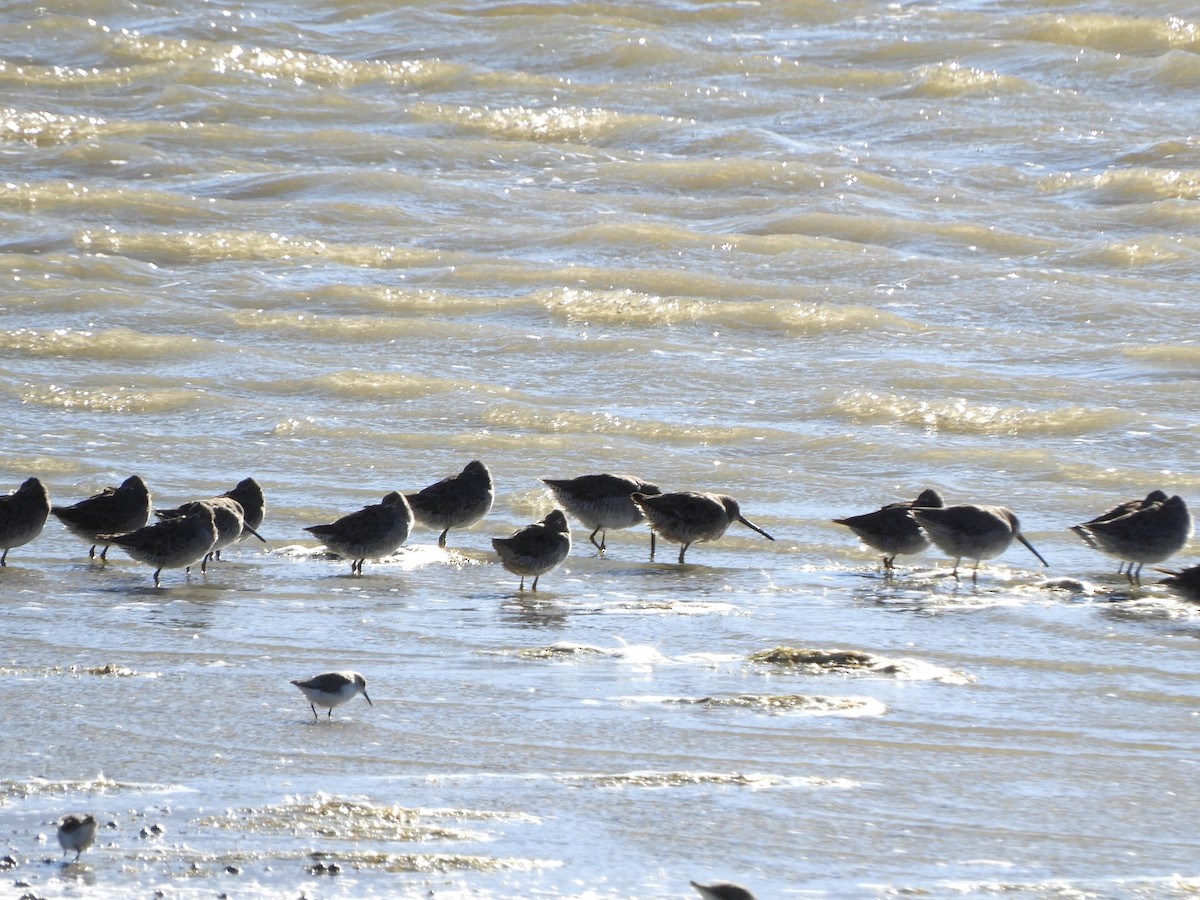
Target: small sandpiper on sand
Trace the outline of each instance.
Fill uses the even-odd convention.
[[[540,522],[523,527],[506,538],[493,538],[492,543],[505,569],[521,577],[519,590],[524,591],[524,580],[526,576],[534,576],[531,590],[536,591],[539,577],[558,567],[569,555],[571,548],[571,538],[566,518],[562,510],[554,509]]]
[[[47,490],[38,478],[32,477],[25,480],[14,493],[0,497],[0,552],[0,567],[5,566],[8,551],[31,541],[41,533],[51,507]]]
[[[1175,495],[1111,519],[1074,526],[1071,530],[1077,534],[1090,546],[1128,563],[1127,576],[1131,582],[1138,581],[1143,564],[1164,561],[1185,547],[1192,535],[1193,521],[1185,502],[1181,497]]]
[[[644,513],[653,531],[664,539],[682,544],[677,562],[683,564],[686,551],[692,542],[716,541],[725,533],[730,524],[736,521],[774,542],[774,537],[741,515],[738,503],[728,495],[689,491],[655,495],[633,494],[632,499]]]
[[[353,671],[323,673],[305,681],[293,680],[291,683],[300,689],[308,700],[313,711],[315,720],[320,721],[316,709],[317,705],[328,709],[327,718],[331,720],[333,708],[347,702],[360,692],[370,705],[374,706],[366,692],[366,679],[360,674]]]
[[[1019,521],[1012,511],[1004,507],[965,504],[941,508],[912,508],[911,513],[936,547],[955,560],[952,576],[957,580],[959,565],[963,559],[975,560],[971,579],[977,582],[977,572],[980,561],[1000,556],[1010,545],[1015,537],[1046,566],[1047,562],[1021,533]]]
[[[99,558],[104,562],[110,542],[102,539],[101,535],[128,534],[146,525],[151,512],[151,496],[143,480],[137,475],[128,478],[118,487],[107,487],[99,493],[69,506],[53,506],[51,512],[75,535],[90,543],[89,558],[95,558],[96,546],[104,545]]]
[[[486,466],[480,460],[472,460],[460,473],[438,481],[417,492],[406,494],[405,498],[412,510],[416,523],[435,529],[441,529],[438,546],[445,548],[449,529],[468,527],[483,519],[491,510],[494,499],[494,487],[492,477]]]
[[[882,564],[885,571],[893,570],[896,555],[906,555],[920,552],[929,546],[929,541],[911,513],[913,507],[934,508],[944,507],[943,499],[936,490],[926,489],[914,500],[888,504],[875,511],[832,521],[851,529],[863,543],[883,554]]]
[[[120,546],[133,559],[156,567],[153,578],[155,586],[160,586],[160,575],[163,568],[184,568],[190,574],[191,565],[204,561],[217,539],[218,533],[212,506],[198,502],[187,514],[176,518],[162,520],[125,534],[97,536],[99,541]]]
[[[379,504],[371,505],[342,517],[330,524],[311,526],[304,529],[319,538],[329,550],[344,558],[351,560],[351,575],[361,575],[365,559],[377,559],[390,555],[402,546],[408,538],[413,522],[413,513],[403,495],[397,492],[389,492]]]
[[[632,499],[632,494],[657,495],[661,493],[659,486],[633,476],[604,473],[580,476],[572,479],[541,479],[549,488],[560,505],[586,527],[592,529],[589,539],[602,555],[606,550],[606,531],[632,527],[646,521],[645,515]],[[596,533],[601,533],[600,542],[596,541]],[[651,530],[652,545],[656,538]]]
[[[64,815],[59,821],[57,827],[57,838],[65,856],[67,852],[74,850],[75,854],[74,861],[78,861],[82,852],[88,849],[93,845],[97,832],[97,822],[91,814],[72,814]]]

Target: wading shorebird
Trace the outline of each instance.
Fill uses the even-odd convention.
[[[317,706],[328,709],[327,718],[331,720],[333,708],[347,702],[360,692],[370,705],[374,706],[366,692],[366,679],[360,674],[353,671],[323,673],[305,681],[293,680],[292,684],[301,690],[310,703],[316,721],[320,721],[316,710]]]
[[[159,510],[155,513],[160,519],[167,520],[181,517],[197,511],[201,505],[211,508],[217,529],[217,538],[209,552],[201,563],[201,571],[206,572],[207,563],[214,558],[218,558],[221,550],[241,539],[243,534],[248,533],[265,543],[265,539],[258,532],[246,525],[243,508],[239,502],[225,495],[206,500],[189,502],[173,509]]]
[[[31,541],[41,533],[51,508],[48,492],[40,480],[34,476],[25,480],[13,493],[0,497],[0,552],[0,567],[6,566],[7,554],[9,550],[23,545]]]
[[[559,504],[586,527],[592,529],[589,539],[602,555],[606,550],[606,531],[632,527],[646,521],[645,515],[632,498],[632,494],[657,495],[662,492],[657,485],[633,476],[606,474],[583,475],[572,479],[541,479],[551,491]],[[600,542],[595,541],[597,532],[601,535]],[[652,546],[655,534],[651,531]]]
[[[929,546],[929,540],[910,512],[914,507],[929,508],[944,508],[943,499],[936,490],[926,489],[914,500],[888,504],[875,511],[840,519],[832,520],[837,524],[843,525],[851,529],[863,543],[883,554],[882,564],[885,572],[893,569],[896,556],[919,553]]]
[[[1160,490],[1153,490],[1142,499],[1135,498],[1117,505],[1096,517],[1071,529],[1074,530],[1079,527],[1088,526],[1110,521],[1140,509],[1147,508],[1156,503],[1160,503],[1168,499],[1168,495]],[[1123,574],[1126,564],[1123,559],[1118,566],[1118,575]]]
[[[351,575],[361,575],[365,559],[377,559],[390,555],[402,546],[408,538],[413,522],[413,513],[402,494],[390,491],[379,504],[371,505],[342,517],[330,524],[311,526],[304,529],[319,538],[329,550],[344,558],[351,560]]]
[[[678,562],[682,565],[688,547],[695,542],[715,541],[725,533],[730,524],[737,521],[770,540],[775,540],[770,534],[744,517],[737,502],[728,495],[698,492],[677,492],[655,495],[633,494],[632,498],[645,515],[652,530],[664,539],[681,544]]]
[[[1077,534],[1090,546],[1115,557],[1129,564],[1126,574],[1131,582],[1138,581],[1143,564],[1164,561],[1185,547],[1192,535],[1193,525],[1191,514],[1182,498],[1176,495],[1110,519],[1074,526],[1071,530]]]
[[[571,551],[571,537],[563,510],[555,509],[538,523],[525,526],[506,538],[493,538],[492,543],[505,569],[521,577],[519,590],[524,591],[524,580],[526,576],[533,576],[531,590],[536,591],[540,576],[553,570],[565,561]]]
[[[162,520],[128,533],[117,535],[98,535],[98,541],[119,546],[133,559],[156,567],[153,578],[156,587],[160,586],[160,575],[163,568],[184,568],[189,574],[191,566],[206,559],[218,536],[217,528],[212,507],[205,504],[196,504],[195,508],[185,515],[176,518]]]
[[[78,861],[82,852],[88,849],[93,845],[97,831],[97,822],[91,814],[76,814],[72,813],[62,817],[57,824],[57,838],[65,856],[67,852],[74,850],[75,854],[74,861]]]
[[[89,559],[95,558],[96,546],[104,545],[99,557],[104,562],[110,542],[102,539],[101,535],[127,534],[145,526],[149,519],[151,507],[151,496],[143,480],[137,475],[128,478],[118,487],[107,487],[99,493],[69,506],[52,506],[51,511],[69,531],[92,545],[89,551]]]
[[[416,523],[441,531],[438,542],[439,547],[445,547],[449,529],[468,527],[483,519],[491,510],[494,499],[494,487],[491,473],[481,461],[473,460],[459,473],[436,482],[415,493],[406,494],[405,498],[412,510]]]
[[[1014,538],[1018,540],[1046,566],[1047,562],[1021,533],[1019,521],[1012,511],[1004,507],[972,505],[967,504],[941,508],[912,508],[911,513],[935,546],[945,554],[955,559],[952,575],[957,579],[959,565],[963,559],[975,560],[971,579],[977,582],[977,572],[980,561],[1000,556],[1010,546]]]

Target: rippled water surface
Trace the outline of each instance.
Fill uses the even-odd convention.
[[[139,473],[161,508],[224,491],[251,474],[267,491],[266,545],[239,544],[204,574],[168,570],[155,590],[150,571],[115,548],[102,566],[54,519],[0,574],[0,894],[43,897],[407,897],[688,898],[688,879],[741,881],[762,900],[781,897],[1196,897],[1200,613],[1148,577],[1134,588],[1066,529],[1152,487],[1199,502],[1196,284],[1200,275],[1200,43],[1194,10],[1153,2],[496,2],[0,3],[0,489],[37,475],[64,505]],[[542,517],[553,503],[538,478],[627,471],[672,489],[725,491],[775,542],[736,525],[718,542],[649,557],[645,527],[610,533],[601,558],[576,522],[571,558],[530,592],[499,565],[489,540]],[[953,502],[1009,505],[1050,569],[1017,545],[958,582],[936,550],[900,559],[893,579],[835,518],[913,496],[930,486]],[[477,457],[493,470],[497,497],[491,516],[439,548],[431,530],[354,578],[302,529],[454,473]],[[290,680],[340,668],[364,672],[370,691],[318,723]],[[98,817],[101,836],[77,864],[62,864],[53,822],[76,809]]]

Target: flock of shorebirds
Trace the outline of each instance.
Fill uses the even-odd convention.
[[[0,499],[0,565],[6,565],[8,551],[36,539],[50,514],[91,546],[88,557],[104,560],[111,544],[124,549],[133,559],[153,566],[156,587],[164,568],[206,567],[225,547],[258,534],[266,510],[263,490],[251,477],[223,494],[155,512],[157,520],[151,525],[151,495],[141,477],[136,476],[69,506],[52,505],[42,481],[30,477],[15,492]],[[564,563],[572,548],[567,513],[591,530],[588,539],[602,555],[606,550],[606,532],[647,523],[651,529],[650,558],[654,558],[657,538],[680,544],[679,564],[692,543],[718,540],[735,521],[774,541],[772,536],[742,515],[737,501],[727,495],[703,492],[662,492],[657,485],[632,476],[597,473],[570,479],[542,479],[559,505],[542,520],[491,541],[502,565],[536,590],[539,578]],[[379,502],[306,530],[334,554],[351,562],[351,574],[360,575],[366,560],[386,557],[404,545],[415,523],[440,531],[438,545],[445,548],[449,530],[474,525],[490,512],[494,499],[493,479],[485,464],[475,459],[459,473],[412,493],[390,492]],[[1004,506],[968,505],[946,506],[937,491],[927,489],[914,499],[836,521],[881,555],[885,575],[892,574],[897,556],[919,553],[932,545],[954,560],[954,578],[963,560],[974,561],[973,579],[981,561],[998,557],[1017,539],[1046,566],[1045,559],[1022,534],[1017,516]],[[1155,490],[1142,499],[1129,500],[1071,529],[1090,546],[1120,560],[1118,572],[1138,581],[1143,565],[1163,562],[1185,547],[1194,527],[1184,499]],[[365,679],[360,673],[342,670],[291,682],[304,694],[318,722],[320,706],[331,720],[333,709],[361,694],[370,703]],[[79,854],[94,842],[97,825],[92,815],[70,814],[59,821],[58,840],[64,851]],[[1187,599],[1200,601],[1200,565],[1180,571],[1160,570],[1169,576],[1162,581]],[[746,888],[728,883],[706,884],[691,884],[707,900],[754,900]]]
[[[156,521],[151,525],[151,495],[142,478],[133,475],[122,483],[68,506],[52,505],[46,487],[34,476],[0,502],[0,566],[6,565],[8,551],[36,539],[51,514],[91,546],[89,557],[105,560],[110,544],[122,548],[134,559],[154,567],[154,584],[159,586],[162,569],[205,567],[228,545],[252,537],[265,541],[257,530],[266,514],[263,488],[251,477],[221,495],[155,511]],[[742,515],[737,500],[725,494],[685,491],[664,493],[653,483],[628,475],[597,474],[568,479],[542,479],[558,504],[543,520],[491,541],[502,565],[536,590],[539,578],[564,563],[572,548],[567,513],[591,531],[588,539],[603,555],[608,531],[647,523],[651,529],[650,560],[654,560],[657,537],[680,545],[679,564],[692,543],[718,540],[735,521],[774,541],[772,536]],[[490,512],[494,499],[493,479],[484,463],[474,459],[462,471],[412,493],[389,492],[382,500],[329,522],[305,528],[332,553],[351,562],[351,575],[361,575],[366,560],[387,557],[405,544],[415,523],[440,531],[438,545],[445,548],[449,530],[473,526]],[[918,553],[933,545],[954,560],[953,577],[963,560],[974,561],[973,579],[981,562],[1006,552],[1014,539],[1022,543],[1046,566],[1046,561],[1021,532],[1017,516],[1006,507],[969,504],[946,506],[936,490],[926,490],[913,500],[889,504],[877,510],[836,520],[881,554],[885,574],[893,572],[896,556]],[[1184,548],[1193,533],[1192,518],[1183,499],[1155,490],[1142,499],[1129,500],[1071,529],[1091,547],[1117,558],[1131,582],[1139,579],[1143,565],[1163,562]],[[1200,566],[1168,574],[1164,582],[1188,598],[1200,600]]]

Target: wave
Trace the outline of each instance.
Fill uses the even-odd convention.
[[[962,397],[931,400],[854,389],[838,398],[834,405],[837,410],[859,424],[890,424],[918,427],[928,432],[940,431],[962,434],[1051,435],[1077,435],[1107,430],[1124,421],[1122,414],[1115,410],[1069,407],[1052,410],[1041,410],[1008,406],[975,404]]]

